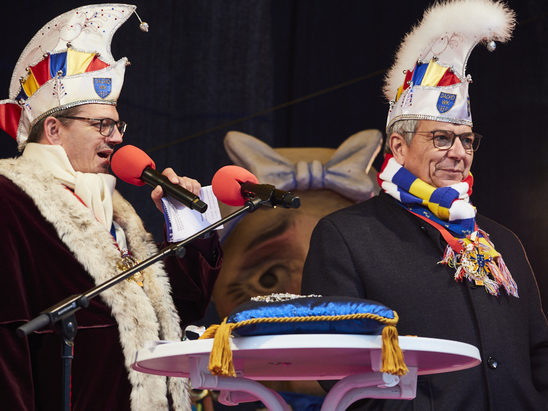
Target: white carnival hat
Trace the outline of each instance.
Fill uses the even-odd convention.
[[[9,91],[9,99],[0,101],[0,127],[17,140],[19,150],[23,148],[33,125],[41,119],[58,111],[83,104],[95,103],[116,105],[123,83],[125,68],[128,63],[125,57],[115,62],[110,50],[111,40],[116,30],[135,12],[136,6],[123,4],[99,4],[80,7],[60,15],[43,26],[31,40],[20,56],[14,68]],[[147,23],[141,23],[141,30],[147,31]]]
[[[396,55],[395,62],[385,78],[384,94],[390,103],[386,130],[396,121],[404,119],[423,119],[463,124],[472,126],[468,88],[471,78],[466,72],[466,65],[472,49],[480,42],[485,42],[489,51],[496,49],[495,40],[505,42],[510,38],[515,24],[515,13],[502,3],[488,0],[454,0],[436,4],[426,11],[421,22],[406,35]]]

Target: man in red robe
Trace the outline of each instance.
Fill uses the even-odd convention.
[[[115,189],[115,177],[107,173],[113,148],[122,142],[127,125],[119,116],[116,103],[123,81],[126,59],[114,60],[109,52],[112,33],[134,12],[135,6],[117,5],[95,5],[82,7],[59,16],[41,29],[23,52],[14,70],[14,77],[22,78],[10,87],[10,99],[0,103],[0,125],[16,139],[22,154],[19,158],[0,160],[0,217],[2,277],[0,297],[0,382],[3,388],[0,400],[4,409],[31,410],[60,410],[63,404],[61,347],[63,338],[57,330],[41,329],[22,339],[15,334],[17,328],[57,302],[103,283],[128,266],[157,252],[157,246],[133,208]],[[208,303],[220,265],[220,251],[216,235],[194,241],[187,246],[184,258],[173,256],[142,271],[139,276],[121,282],[90,301],[89,307],[76,312],[78,330],[74,343],[74,359],[72,363],[71,408],[85,410],[134,410],[191,409],[185,380],[139,373],[130,368],[137,351],[153,340],[181,340],[183,326],[201,317]],[[173,182],[197,194],[201,186],[196,180],[177,176],[172,169],[162,172]],[[163,191],[159,186],[151,194],[152,200],[159,206]]]

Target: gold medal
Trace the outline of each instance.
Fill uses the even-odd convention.
[[[121,261],[117,264],[117,268],[121,271],[125,271],[130,269],[140,262],[132,256],[127,250],[124,250],[121,255]],[[139,271],[132,276],[127,278],[128,281],[134,280],[140,287],[143,287],[144,275],[142,271]]]

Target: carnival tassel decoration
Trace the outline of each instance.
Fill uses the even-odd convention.
[[[519,297],[516,284],[504,262],[502,256],[494,249],[494,245],[490,242],[486,233],[480,230],[463,239],[459,239],[458,244],[462,246],[462,250],[457,254],[450,245],[447,245],[442,259],[438,264],[443,264],[455,269],[454,280],[461,281],[466,278],[477,285],[484,286],[487,292],[492,295],[497,296],[500,294],[499,289],[501,285],[505,288],[507,294],[515,297]]]

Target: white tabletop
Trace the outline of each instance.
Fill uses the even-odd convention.
[[[238,374],[250,380],[303,380],[340,379],[350,375],[379,370],[382,341],[380,336],[344,334],[295,334],[289,335],[255,336],[231,338],[231,345],[235,368]],[[416,367],[418,375],[457,371],[478,365],[481,361],[478,349],[470,344],[448,340],[408,336],[399,336],[399,344],[402,349],[407,367]],[[213,339],[176,342],[155,342],[140,350],[132,367],[138,371],[153,374],[185,377],[189,377],[193,361],[197,358],[208,357],[212,347]]]

